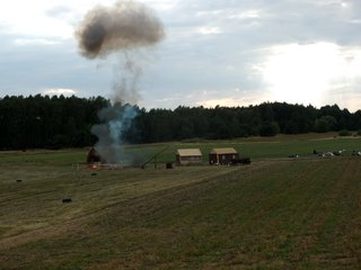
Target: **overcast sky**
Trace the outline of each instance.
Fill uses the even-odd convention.
[[[143,73],[139,83],[140,93],[140,105],[149,108],[153,107],[174,108],[179,105],[230,106],[256,104],[266,101],[283,101],[294,103],[312,104],[318,106],[336,103],[353,111],[361,108],[361,0],[355,0],[196,0],[142,0],[159,16],[165,27],[166,39],[154,49],[138,51],[143,67]],[[51,94],[62,93],[68,95],[74,94],[85,97],[99,95],[110,97],[116,66],[116,59],[90,60],[80,57],[74,34],[75,29],[87,11],[98,4],[112,6],[116,1],[109,0],[13,0],[3,1],[0,11],[0,95],[25,95],[43,93]]]

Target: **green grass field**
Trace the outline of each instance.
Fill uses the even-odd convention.
[[[182,147],[200,147],[204,153],[213,147],[233,146],[243,154],[252,158],[253,162],[250,166],[232,167],[209,166],[183,167],[167,170],[160,166],[156,169],[149,165],[145,170],[136,168],[92,171],[76,164],[84,161],[87,150],[0,152],[0,269],[361,269],[361,157],[352,157],[349,152],[361,149],[361,138],[335,138],[334,134],[320,135],[313,134],[300,136],[281,136],[267,139],[255,138],[226,141],[208,141],[129,146],[128,151],[148,157],[165,147],[169,147],[159,158],[160,162],[174,160],[175,149]],[[343,157],[323,158],[311,156],[313,148],[321,151],[348,150]],[[302,159],[287,159],[288,154],[301,154]],[[74,200],[68,204],[63,204],[62,199],[69,196]]]
[[[166,148],[165,152],[160,155],[159,160],[163,162],[175,160],[174,154],[178,148],[200,148],[206,160],[208,159],[208,154],[214,147],[233,147],[239,152],[241,156],[250,157],[254,160],[259,160],[273,158],[284,158],[294,154],[298,154],[303,157],[307,157],[312,156],[313,150],[320,152],[336,151],[345,149],[350,153],[354,150],[361,150],[361,137],[338,137],[336,133],[329,133],[325,134],[314,134],[296,135],[292,136],[288,135],[283,135],[267,138],[245,138],[233,140],[215,141],[208,141],[194,142],[193,140],[181,143],[178,142],[162,144],[152,144],[128,147],[128,151],[145,156],[150,157],[156,152]]]

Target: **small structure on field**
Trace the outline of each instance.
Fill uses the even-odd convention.
[[[176,159],[178,165],[185,165],[198,164],[202,163],[202,154],[200,149],[196,148],[194,149],[179,149],[177,150]]]
[[[239,160],[239,155],[237,151],[233,148],[215,148],[210,152],[209,157],[209,162],[212,166],[214,164],[219,165],[217,164],[224,165],[228,165],[233,163],[234,161]]]
[[[87,155],[86,163],[87,162],[89,164],[97,163],[101,162],[101,158],[100,156],[94,147],[92,147],[89,151]]]

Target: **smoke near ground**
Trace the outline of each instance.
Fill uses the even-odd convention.
[[[121,1],[116,3],[113,7],[98,6],[88,12],[78,27],[75,33],[80,51],[80,54],[88,59],[105,58],[110,54],[115,53],[119,53],[119,63],[114,71],[113,94],[111,98],[113,104],[99,112],[99,118],[102,123],[92,127],[92,133],[98,137],[98,141],[95,147],[105,163],[120,163],[128,165],[131,158],[126,155],[123,146],[125,142],[124,135],[129,128],[137,113],[134,106],[128,104],[135,104],[139,101],[138,82],[142,72],[142,66],[135,60],[138,48],[147,48],[155,45],[165,37],[162,24],[159,19],[155,16],[154,12],[143,4],[133,1]]]
[[[132,1],[122,1],[117,3],[114,7],[108,7],[98,6],[88,12],[78,28],[76,32],[76,36],[79,42],[79,46],[81,54],[86,57],[91,59],[108,55],[110,53],[121,50],[154,45],[163,39],[164,35],[163,27],[159,19],[154,15],[152,11],[143,4]]]
[[[117,163],[121,162],[124,164],[128,165],[132,163],[132,158],[125,152],[123,147],[124,139],[124,135],[131,126],[133,119],[136,117],[137,113],[133,106],[127,105],[123,106],[120,102],[113,105],[100,111],[98,115],[100,120],[103,122],[102,124],[94,125],[91,130],[92,133],[97,136],[99,140],[96,145],[96,149],[104,161],[108,163]]]

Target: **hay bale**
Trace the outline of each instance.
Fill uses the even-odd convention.
[[[169,162],[167,163],[166,164],[166,169],[173,169],[174,167],[173,168],[173,163]]]
[[[62,203],[71,203],[72,201],[72,199],[70,198],[63,198],[62,201]]]

